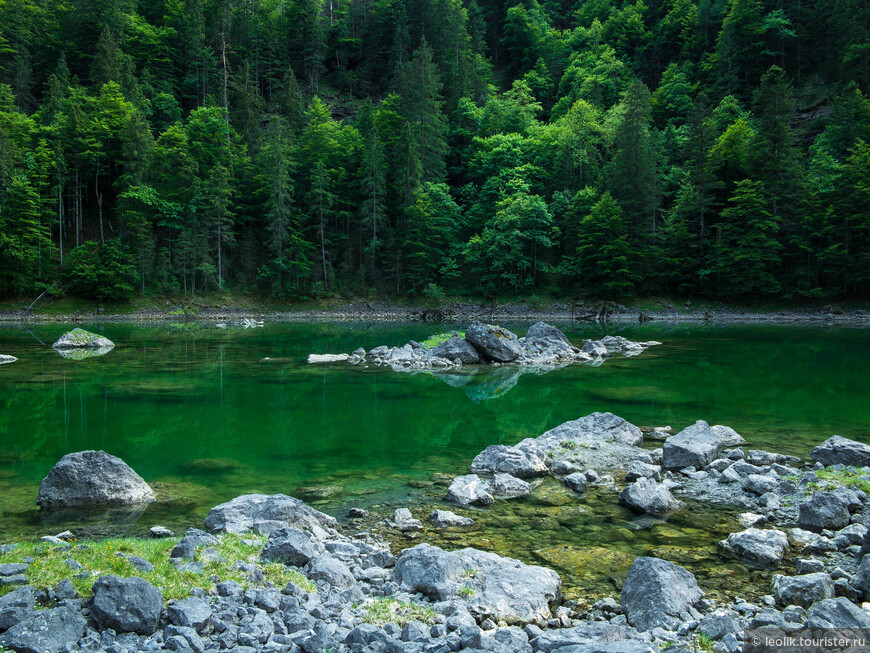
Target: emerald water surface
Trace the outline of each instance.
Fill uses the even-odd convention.
[[[870,442],[870,382],[865,368],[870,357],[870,333],[864,330],[766,326],[562,326],[576,342],[610,333],[665,343],[635,358],[614,357],[599,367],[577,365],[542,375],[518,375],[507,365],[472,377],[444,377],[344,365],[306,365],[308,353],[331,353],[424,339],[437,328],[426,324],[269,324],[256,330],[200,324],[143,326],[110,323],[84,326],[117,342],[106,356],[82,360],[63,359],[49,345],[69,327],[50,325],[0,329],[0,353],[15,355],[20,361],[0,368],[0,539],[57,532],[71,516],[43,516],[34,504],[39,481],[64,453],[100,448],[121,457],[157,489],[161,500],[138,519],[120,520],[132,534],[159,523],[175,528],[199,524],[210,506],[248,491],[329,497],[315,506],[341,517],[349,505],[393,507],[436,504],[444,489],[428,479],[435,472],[458,474],[483,447],[496,443],[513,443],[593,411],[611,411],[636,424],[683,427],[698,419],[731,425],[755,446],[806,456],[813,445],[835,433]],[[696,507],[667,524],[641,530],[615,502],[615,494],[594,491],[579,499],[553,486],[544,497],[504,503],[477,514],[483,527],[471,533],[448,535],[459,545],[472,544],[555,566],[578,586],[618,580],[630,557],[650,551],[679,562],[687,556],[703,561],[714,578],[738,573],[715,555],[715,541],[736,528],[729,514]],[[521,333],[529,324],[510,325]],[[331,486],[312,493],[311,486]]]

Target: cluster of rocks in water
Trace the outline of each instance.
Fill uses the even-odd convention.
[[[733,429],[700,421],[677,433],[665,428],[646,432],[647,439],[665,438],[661,449],[643,449],[644,431],[611,413],[593,413],[511,446],[490,446],[473,459],[466,475],[454,478],[444,499],[459,505],[485,505],[526,495],[545,476],[559,477],[580,498],[590,485],[618,493],[620,504],[655,521],[666,518],[686,501],[709,501],[742,507],[741,528],[720,543],[721,552],[749,568],[776,570],[794,565],[797,574],[774,574],[769,593],[755,603],[739,599],[720,603],[706,596],[690,570],[658,557],[636,557],[618,597],[603,599],[583,611],[560,604],[561,580],[555,571],[473,548],[449,551],[423,543],[395,555],[385,541],[370,532],[342,534],[335,519],[287,495],[245,495],[211,509],[202,530],[190,529],[169,554],[179,568],[200,569],[226,534],[256,533],[267,538],[255,560],[230,561],[248,576],[250,588],[213,576],[210,589],[192,588],[189,598],[165,603],[161,590],[142,578],[98,577],[91,598],[77,597],[69,580],[49,589],[28,586],[27,564],[0,564],[0,585],[19,588],[0,597],[0,645],[20,652],[105,651],[112,653],[159,650],[318,653],[480,653],[652,653],[672,643],[671,652],[694,650],[693,638],[704,633],[717,651],[738,652],[744,629],[769,627],[795,632],[819,628],[870,628],[870,584],[867,495],[850,487],[818,488],[832,471],[870,476],[870,446],[835,435],[812,450],[813,463],[805,464],[795,457],[743,448],[743,440]],[[145,482],[120,460],[98,451],[65,456],[40,487],[40,502],[44,509],[81,503],[115,505],[128,487],[130,503],[150,501]],[[277,562],[298,570],[317,587],[274,587],[264,581],[263,565]],[[439,508],[426,517],[435,528],[464,528],[474,520]],[[420,530],[422,523],[406,508],[398,508],[391,525],[402,531]],[[46,538],[50,546],[73,547],[62,539]],[[107,480],[96,484],[88,467]]]
[[[523,338],[500,326],[475,322],[470,325],[463,335],[455,331],[439,344],[428,349],[418,342],[412,341],[401,347],[378,346],[367,352],[361,348],[349,354],[310,354],[308,363],[339,362],[346,361],[351,364],[368,363],[377,366],[388,366],[397,371],[444,370],[460,368],[464,365],[514,365],[527,368],[555,368],[578,362],[599,364],[606,358],[616,353],[633,356],[658,343],[654,341],[640,343],[630,341],[620,336],[606,336],[598,341],[588,341],[580,348],[573,346],[565,334],[557,328],[542,322],[534,323]]]

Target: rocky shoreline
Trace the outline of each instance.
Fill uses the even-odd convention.
[[[653,320],[665,323],[794,324],[832,324],[865,327],[870,323],[870,308],[841,309],[830,306],[815,308],[779,308],[771,310],[757,310],[738,307],[687,303],[678,304],[666,303],[656,308],[615,305],[602,312],[600,304],[588,303],[505,304],[496,306],[476,303],[452,303],[434,307],[410,306],[381,301],[361,302],[336,302],[326,308],[300,308],[287,310],[243,307],[176,304],[150,308],[124,314],[113,314],[98,307],[67,314],[51,314],[12,309],[0,310],[0,322],[19,323],[70,323],[86,321],[96,323],[154,323],[198,321],[254,325],[265,319],[281,322],[308,321],[440,321],[448,323],[467,322],[476,319],[511,321],[605,321],[624,323]]]
[[[546,477],[562,482],[580,501],[591,486],[618,494],[620,503],[652,525],[683,509],[683,501],[705,501],[741,507],[740,528],[720,543],[720,552],[750,569],[795,570],[796,574],[773,574],[769,592],[753,603],[735,595],[724,601],[705,596],[691,570],[649,555],[635,558],[618,597],[605,598],[584,609],[561,599],[561,578],[553,570],[473,548],[450,551],[423,542],[399,552],[370,530],[340,529],[337,520],[286,495],[244,495],[211,509],[202,530],[191,529],[152,561],[118,550],[114,569],[87,569],[77,561],[99,544],[76,544],[72,532],[44,538],[30,556],[20,557],[16,543],[0,547],[0,586],[0,646],[23,651],[228,651],[442,653],[492,651],[510,653],[639,653],[706,649],[736,653],[746,628],[770,627],[794,632],[817,628],[869,628],[870,580],[867,496],[861,488],[870,483],[870,447],[835,435],[812,450],[812,463],[766,451],[743,449],[741,436],[729,428],[700,421],[677,433],[665,428],[643,430],[610,413],[593,413],[511,446],[491,445],[472,460],[467,474],[453,478],[443,499],[458,506],[484,506],[525,496]],[[143,480],[119,460],[97,451],[67,455],[42,483],[41,505],[133,505],[154,500]],[[69,578],[48,587],[38,583],[45,558],[66,566],[79,586],[93,578],[92,595],[83,599]],[[440,508],[426,517],[433,527],[446,530],[467,528],[470,519]],[[423,526],[407,508],[398,508],[384,528],[409,534]],[[161,578],[152,576],[156,562],[189,583],[167,601]],[[276,568],[294,574],[293,581],[277,584]],[[660,449],[642,448],[643,442],[665,438]],[[154,538],[170,535],[157,527]]]

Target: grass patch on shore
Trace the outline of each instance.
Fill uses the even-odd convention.
[[[411,621],[417,620],[428,625],[434,624],[437,613],[429,607],[413,603],[403,602],[393,598],[378,598],[367,602],[363,605],[364,611],[362,618],[365,623],[380,626],[390,623],[403,627]]]
[[[236,561],[257,564],[268,582],[281,589],[291,581],[307,592],[317,591],[315,585],[302,574],[279,563],[263,563],[258,557],[266,538],[251,534],[224,534],[219,537],[219,543],[215,548],[217,555],[203,560],[203,549],[197,549],[196,561],[203,562],[202,571],[179,569],[170,562],[170,553],[180,538],[152,539],[117,538],[95,541],[71,541],[69,550],[62,545],[28,541],[19,542],[13,551],[0,555],[0,563],[30,562],[25,573],[31,586],[41,589],[53,589],[61,580],[69,579],[80,596],[85,597],[92,595],[92,587],[97,578],[104,575],[127,577],[137,576],[146,579],[161,590],[166,601],[188,597],[192,588],[211,589],[213,576],[221,581],[234,580],[247,589],[252,586],[247,573],[235,568]],[[155,567],[151,572],[140,572],[126,556],[139,556]],[[0,588],[0,595],[13,591],[16,587]]]
[[[463,338],[465,337],[465,331],[459,331],[457,332],[449,332],[433,335],[421,343],[425,349],[431,349],[447,341],[456,334]]]
[[[807,484],[807,489],[812,491],[821,490],[831,490],[841,487],[849,487],[870,494],[870,476],[853,468],[849,468],[839,471],[828,468],[814,472],[820,481]]]

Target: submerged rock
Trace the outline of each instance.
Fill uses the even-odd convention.
[[[122,460],[103,451],[88,450],[65,455],[41,482],[36,503],[45,508],[128,506],[155,502],[154,492],[140,476]]]
[[[704,596],[694,576],[687,570],[671,562],[656,558],[646,557],[638,557],[629,571],[621,593],[621,604],[629,623],[644,632],[658,627],[673,631],[684,621],[690,619],[689,609]]]
[[[812,450],[811,457],[826,466],[841,464],[849,466],[860,467],[870,466],[870,445],[851,440],[841,436],[835,435],[821,443]]]
[[[310,364],[324,363],[341,362],[347,361],[349,359],[349,355],[345,353],[339,354],[309,354],[307,361]]]
[[[730,534],[727,539],[719,542],[719,546],[721,551],[749,567],[764,569],[772,569],[777,567],[781,564],[788,545],[788,536],[781,531],[751,528],[744,531]]]

